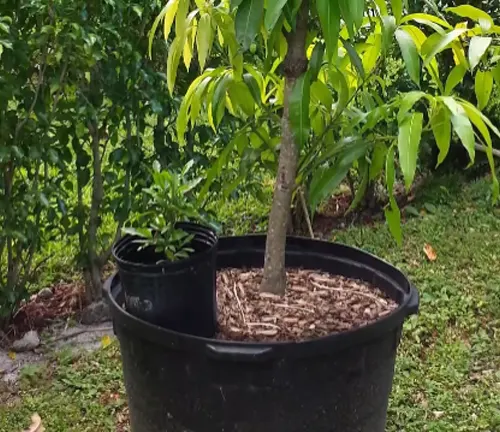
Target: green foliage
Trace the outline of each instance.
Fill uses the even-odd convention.
[[[438,165],[443,162],[456,135],[474,163],[477,142],[486,151],[493,175],[493,196],[498,198],[499,184],[494,170],[492,134],[498,131],[482,112],[491,98],[495,73],[500,59],[494,42],[499,40],[500,29],[488,13],[470,5],[441,5],[446,11],[442,13],[432,4],[414,13],[403,0],[366,2],[362,1],[336,2],[311,1],[309,5],[309,30],[306,46],[309,70],[297,79],[287,101],[283,67],[285,58],[292,48],[287,43],[295,28],[298,4],[292,1],[271,3],[244,0],[209,5],[201,1],[191,5],[191,16],[210,15],[219,37],[213,39],[213,47],[204,51],[225,52],[223,65],[213,68],[201,68],[199,77],[192,82],[180,110],[178,121],[179,141],[194,123],[211,125],[215,132],[221,123],[230,122],[238,132],[219,163],[231,160],[229,155],[236,151],[236,139],[240,153],[252,152],[254,163],[276,171],[281,117],[284,109],[288,109],[295,143],[300,150],[297,186],[308,191],[309,205],[313,213],[323,199],[328,197],[353,167],[364,173],[365,163],[378,162],[369,175],[374,179],[383,173],[384,164],[379,159],[381,146],[397,148],[394,164],[395,180],[401,173],[408,188],[417,172],[421,141],[436,141],[439,149]],[[386,77],[394,67],[394,57],[400,53],[410,80],[404,88],[387,88]],[[470,78],[476,82],[477,107],[455,90]],[[255,88],[246,89],[252,99],[228,90],[235,83],[247,84],[242,74],[250,75]],[[267,53],[265,61],[246,52],[253,41]],[[177,14],[173,19],[196,33],[196,21],[184,21],[184,16]],[[391,226],[398,220],[396,210],[391,204],[387,212]],[[185,30],[178,42],[189,51],[191,43]],[[259,130],[259,140],[242,139]],[[182,56],[166,70],[176,70]],[[362,152],[355,143],[367,143]],[[326,49],[321,60],[317,57],[325,45]],[[385,170],[388,189],[391,175]],[[243,54],[234,45],[240,42]],[[246,106],[251,99],[255,107]],[[384,151],[387,158],[393,153]]]
[[[201,221],[203,217],[199,210],[194,194],[196,188],[201,182],[201,178],[188,179],[188,174],[194,163],[190,161],[179,173],[162,170],[158,163],[154,165],[153,178],[153,184],[143,192],[150,198],[146,205],[147,211],[143,213],[139,213],[134,219],[135,228],[125,228],[123,232],[140,238],[136,241],[141,245],[141,249],[153,246],[156,252],[164,254],[169,261],[175,261],[186,258],[194,251],[190,246],[193,236],[177,226],[179,222],[192,221]]]

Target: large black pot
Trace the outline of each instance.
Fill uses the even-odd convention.
[[[400,304],[399,308],[376,323],[352,331],[314,340],[297,343],[242,343],[200,338],[163,329],[140,320],[129,314],[120,306],[123,294],[119,277],[108,280],[107,289],[116,333],[120,343],[133,432],[381,432],[385,430],[387,406],[392,384],[396,352],[400,339],[403,321],[418,310],[418,293],[402,273],[390,265],[362,251],[341,245],[290,237],[287,246],[287,266],[321,270],[365,280],[379,287]],[[254,267],[263,265],[265,242],[264,235],[220,239],[217,267]]]
[[[215,336],[217,316],[215,284],[216,272],[216,257],[218,238],[212,229],[193,223],[181,223],[177,226],[195,237],[189,245],[195,252],[187,258],[174,262],[169,262],[152,248],[139,250],[138,238],[133,236],[125,236],[114,245],[112,252],[117,265],[124,296],[123,298],[127,311],[139,318],[150,323],[179,332],[205,337]]]

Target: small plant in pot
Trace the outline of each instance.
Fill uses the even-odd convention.
[[[399,270],[368,253],[344,245],[286,236],[293,197],[301,196],[307,213],[313,214],[321,201],[333,193],[352,168],[360,172],[361,181],[353,205],[361,201],[370,181],[385,178],[389,199],[385,214],[391,232],[401,243],[401,215],[393,192],[398,175],[409,189],[415,177],[422,134],[433,136],[440,151],[438,163],[443,161],[449,151],[453,130],[474,161],[476,137],[494,169],[491,132],[500,136],[500,131],[479,111],[490,97],[494,76],[499,75],[498,56],[485,55],[498,29],[486,13],[470,6],[449,8],[448,13],[468,19],[455,27],[437,8],[435,14],[406,14],[404,0],[230,0],[212,1],[169,0],[153,27],[154,32],[162,19],[166,39],[175,23],[175,37],[170,41],[166,75],[172,92],[181,60],[189,67],[195,45],[202,74],[191,83],[179,110],[177,129],[181,145],[188,126],[203,121],[215,128],[224,120],[234,121],[234,137],[217,160],[216,172],[237,152],[245,159],[261,160],[274,165],[276,180],[267,236],[248,236],[220,239],[217,258],[220,332],[217,339],[196,338],[145,325],[125,314],[119,305],[124,291],[115,277],[106,285],[122,354],[133,431],[259,432],[384,432],[397,350],[405,318],[418,311],[418,292]],[[390,97],[385,92],[385,59],[390,55],[401,56],[416,89]],[[478,107],[461,98],[454,90],[459,82],[476,74]],[[449,77],[440,75],[439,62],[444,50],[456,63]],[[205,68],[211,50],[226,64]],[[498,196],[498,182],[492,169],[493,195]]]
[[[188,174],[194,163],[190,162],[178,173],[160,169],[159,164],[155,164],[152,175],[154,184],[144,191],[149,198],[146,212],[138,215],[133,219],[132,227],[123,229],[126,235],[114,245],[113,253],[124,292],[124,300],[127,311],[137,317],[154,324],[177,331],[200,336],[210,337],[214,335],[216,326],[215,285],[215,270],[218,239],[215,231],[206,224],[206,217],[196,206],[195,191],[201,179],[188,179]]]

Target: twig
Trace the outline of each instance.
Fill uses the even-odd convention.
[[[310,313],[314,313],[314,310],[304,308],[282,304],[277,304],[274,306],[278,307],[283,308],[296,310],[303,311]]]
[[[347,290],[343,288],[335,288],[320,284],[311,280],[311,284],[317,288],[336,292],[350,293],[359,295],[373,300],[382,304],[388,304],[385,300],[378,297],[374,295],[360,291],[354,290],[350,290],[352,289]]]
[[[486,146],[479,144],[475,144],[475,149],[482,152],[487,153],[489,152],[489,150]],[[500,158],[500,150],[496,149],[491,150],[494,157]]]
[[[233,291],[236,298],[241,315],[244,323],[246,324],[246,318],[243,310],[242,305],[239,298],[236,288],[236,284],[234,284],[233,287]]]
[[[315,237],[311,219],[309,213],[305,199],[304,195],[303,188],[299,188],[299,197],[303,210],[311,239],[315,239]]]
[[[245,324],[249,327],[261,327],[259,326],[272,328],[274,329],[281,330],[281,327],[278,326],[273,324],[267,323],[247,323]]]

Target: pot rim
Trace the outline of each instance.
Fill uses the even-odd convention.
[[[123,249],[132,243],[140,237],[129,235],[125,235],[114,244],[112,248],[112,255],[119,268],[131,272],[136,272],[157,273],[165,270],[174,271],[179,268],[183,268],[205,260],[212,255],[218,246],[219,239],[214,229],[198,223],[188,222],[183,222],[176,224],[182,229],[195,236],[193,240],[209,245],[209,248],[200,252],[191,254],[186,258],[173,262],[163,261],[160,263],[148,264],[131,261],[121,257]]]

